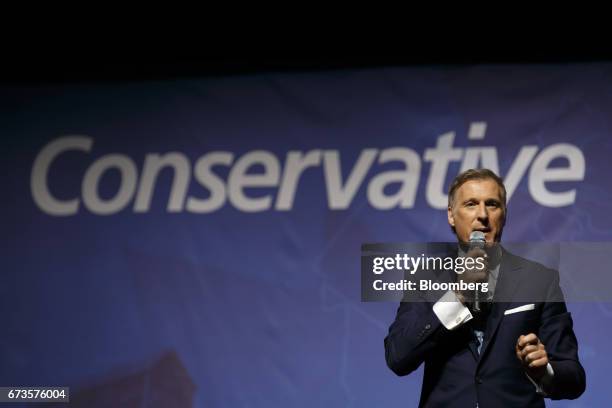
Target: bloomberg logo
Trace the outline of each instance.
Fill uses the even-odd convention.
[[[44,213],[54,216],[69,216],[77,214],[82,206],[92,213],[99,215],[111,215],[123,210],[133,202],[132,209],[134,213],[145,213],[149,211],[158,174],[165,168],[173,169],[172,184],[166,208],[168,212],[213,213],[228,202],[241,212],[258,212],[272,210],[287,211],[292,209],[301,176],[308,168],[321,168],[329,209],[341,210],[349,207],[359,189],[366,181],[366,176],[374,166],[398,161],[403,169],[381,171],[367,182],[367,197],[371,206],[380,210],[413,208],[420,177],[422,161],[430,163],[430,170],[425,189],[427,203],[434,209],[446,209],[447,201],[444,185],[450,163],[461,162],[460,171],[485,166],[500,175],[497,148],[483,146],[462,148],[454,146],[455,132],[447,132],[437,137],[436,146],[425,149],[422,159],[414,150],[407,147],[397,147],[382,149],[369,148],[363,149],[346,178],[342,179],[340,151],[315,149],[306,152],[298,151],[287,151],[283,169],[279,158],[269,151],[255,150],[238,157],[227,151],[212,151],[199,157],[193,166],[188,157],[181,152],[147,153],[140,173],[132,157],[122,154],[109,154],[101,157],[90,164],[82,178],[81,196],[65,199],[54,197],[49,187],[48,171],[53,163],[62,159],[62,154],[71,150],[89,154],[94,147],[94,138],[86,136],[66,136],[53,140],[41,149],[33,163],[30,184],[33,200]],[[542,206],[560,207],[574,204],[576,197],[576,188],[550,192],[545,183],[584,180],[585,160],[582,151],[574,145],[566,143],[556,143],[540,149],[537,145],[523,145],[504,176],[508,201],[524,176],[528,173],[528,189],[533,199]],[[120,171],[120,186],[112,197],[104,198],[99,195],[98,186],[102,176],[110,170]],[[468,134],[468,140],[481,140],[485,138],[486,122],[472,122]],[[205,199],[187,196],[192,177],[211,194]],[[278,188],[275,199],[271,194],[255,197],[247,195],[246,188]],[[227,182],[212,171],[217,166],[229,167]],[[385,187],[391,184],[399,184],[400,188],[392,194],[384,194]],[[566,165],[551,167],[551,163],[558,158],[565,159]],[[264,170],[257,174],[248,173],[256,165]]]

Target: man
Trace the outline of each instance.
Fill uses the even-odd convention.
[[[386,362],[397,375],[407,375],[425,363],[423,383],[419,407],[544,407],[544,396],[553,399],[573,399],[579,397],[585,390],[585,373],[578,359],[577,346],[571,315],[567,311],[559,285],[558,273],[541,265],[511,254],[499,246],[506,218],[506,192],[502,180],[489,169],[471,170],[457,176],[449,190],[448,221],[460,243],[467,243],[474,231],[483,232],[488,249],[459,249],[459,254],[467,257],[486,256],[486,269],[466,271],[459,279],[468,282],[489,282],[494,294],[493,302],[473,302],[469,293],[447,292],[438,302],[402,302],[385,341]],[[545,294],[545,300],[533,303],[515,302],[516,294],[539,299]]]

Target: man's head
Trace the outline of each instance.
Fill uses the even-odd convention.
[[[471,233],[475,231],[484,231],[486,242],[500,242],[506,216],[506,191],[502,181],[495,173],[487,169],[470,169],[458,175],[451,184],[448,197],[448,222],[460,241],[467,242]]]

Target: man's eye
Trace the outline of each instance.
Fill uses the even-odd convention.
[[[472,207],[476,205],[476,203],[472,202],[467,202],[466,205],[468,207]]]
[[[500,207],[499,203],[495,202],[490,202],[486,204],[488,205],[487,206],[496,208]]]

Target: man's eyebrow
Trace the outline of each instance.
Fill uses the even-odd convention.
[[[468,198],[462,201],[461,204],[466,204],[470,202],[481,202],[479,201],[490,202],[501,203],[501,199],[497,198],[487,198],[483,200],[473,197],[469,198]]]

